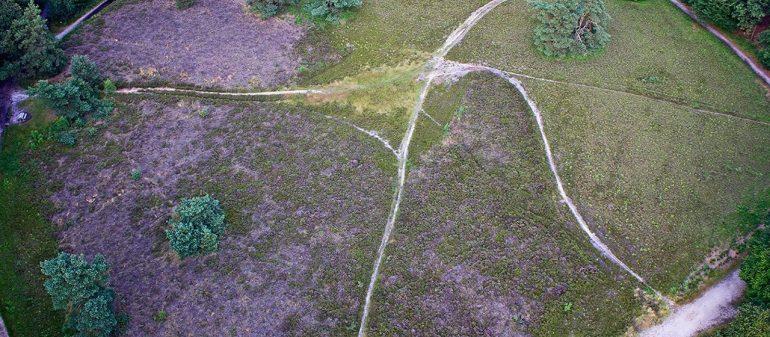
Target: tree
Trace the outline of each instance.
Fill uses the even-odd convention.
[[[117,324],[113,309],[114,294],[109,285],[108,266],[103,256],[96,254],[91,263],[87,262],[82,254],[76,255],[62,252],[56,257],[41,263],[41,271],[49,278],[43,283],[46,290],[52,299],[54,309],[65,310],[66,319],[64,327],[65,331],[75,331],[79,337],[107,337],[114,331]]]
[[[289,6],[297,5],[299,0],[246,0],[247,4],[251,7],[253,11],[260,13],[263,18],[268,18],[274,16],[284,9]]]
[[[310,16],[315,18],[324,19],[325,21],[334,23],[338,22],[341,14],[345,12],[362,6],[364,0],[310,0],[304,7],[304,9]]]
[[[584,55],[601,49],[609,43],[610,37],[606,27],[610,23],[610,18],[606,10],[603,0],[561,0],[554,2],[534,1],[530,3],[536,11],[535,16],[539,23],[534,30],[534,42],[538,49],[546,55],[554,57],[562,57],[572,55]]]
[[[29,89],[29,94],[39,96],[45,103],[59,115],[71,121],[84,118],[90,113],[107,114],[112,110],[112,103],[107,100],[100,99],[99,88],[102,82],[102,78],[96,65],[84,56],[73,56],[71,70],[72,78],[62,83],[51,83],[42,80],[34,87]]]
[[[4,49],[13,46],[16,50],[15,61],[22,76],[29,78],[52,75],[59,71],[67,61],[63,51],[59,48],[53,36],[48,30],[44,20],[40,16],[40,9],[30,0],[29,4],[20,17],[12,21],[8,34],[3,42]]]
[[[70,73],[73,78],[79,78],[81,79],[90,86],[96,89],[102,84],[103,79],[97,65],[86,56],[80,55],[74,55],[71,59]]]
[[[19,18],[22,10],[18,4],[12,1],[0,1],[0,82],[15,75],[19,70],[18,64],[13,60],[18,54],[18,49],[11,39],[11,26],[12,22]]]
[[[217,251],[219,240],[226,226],[224,213],[221,208],[218,200],[206,195],[207,196],[184,199],[174,208],[171,220],[168,221],[171,227],[166,233],[172,249],[182,258]]]
[[[768,15],[770,8],[770,0],[692,0],[691,3],[694,10],[698,15],[704,19],[713,23],[718,26],[727,30],[732,31],[739,29],[749,32]]]

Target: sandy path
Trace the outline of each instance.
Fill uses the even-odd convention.
[[[766,85],[770,86],[770,77],[766,71],[752,58],[747,55],[728,38],[712,25],[707,23],[702,20],[689,8],[678,0],[670,0],[672,4],[673,4],[720,40],[726,45],[744,62],[763,80]]]
[[[639,337],[685,337],[694,336],[698,333],[725,322],[735,317],[737,310],[731,305],[741,297],[746,285],[740,278],[737,270],[716,285],[704,292],[697,300],[679,307],[660,324],[642,332]]]

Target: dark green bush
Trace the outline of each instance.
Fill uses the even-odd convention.
[[[218,200],[206,195],[207,196],[184,199],[174,209],[170,222],[171,228],[165,232],[172,248],[182,258],[217,251],[220,238],[224,231],[226,225],[224,212],[221,208]]]
[[[175,0],[176,8],[180,10],[183,10],[191,7],[194,6],[195,2],[195,0]]]
[[[337,23],[343,13],[358,8],[363,5],[363,0],[310,0],[303,6],[303,10],[311,17],[323,20],[327,22]]]
[[[766,16],[770,13],[770,0],[692,0],[690,2],[695,12],[702,18],[713,23],[718,26],[727,30],[732,31],[738,29],[746,31],[751,31]]]
[[[770,48],[770,29],[763,31],[758,35],[757,41],[762,48]]]
[[[767,230],[757,231],[750,241],[748,247],[748,254],[741,266],[740,276],[747,284],[746,295],[746,300],[754,304],[766,307],[770,307],[770,231]]]
[[[74,55],[71,59],[70,73],[73,78],[80,78],[91,87],[97,89],[102,83],[103,79],[97,66],[97,65],[86,56],[80,55]]]
[[[260,13],[263,18],[271,17],[279,13],[289,7],[301,4],[302,15],[312,19],[327,22],[338,23],[343,14],[363,5],[363,0],[246,0],[247,4],[256,12]]]
[[[693,9],[697,15],[706,20],[711,22],[720,27],[730,31],[737,29],[738,23],[733,16],[733,10],[735,2],[734,0],[692,0],[692,5]]]
[[[66,318],[64,328],[66,334],[75,333],[79,336],[98,337],[107,337],[114,331],[117,323],[113,309],[114,294],[109,285],[108,266],[101,255],[97,255],[91,263],[87,262],[83,255],[75,255],[62,252],[56,257],[41,263],[41,271],[48,277],[44,284],[46,290],[52,299],[54,308],[58,310],[65,310]]]
[[[534,45],[547,56],[560,57],[575,55],[585,55],[591,52],[599,50],[606,46],[611,39],[607,29],[610,19],[602,0],[561,0],[554,2],[534,1],[530,3],[536,11],[535,16],[539,23],[534,30]]]
[[[39,81],[36,86],[30,89],[29,93],[39,97],[52,109],[59,115],[73,121],[77,119],[83,119],[89,114],[103,115],[109,113],[113,107],[110,101],[100,99],[99,87],[101,83],[101,76],[95,64],[83,56],[74,56],[71,69],[72,77],[63,83],[50,83],[46,81]]]
[[[770,47],[766,47],[765,49],[760,51],[758,55],[759,55],[760,62],[767,68],[770,69]]]
[[[246,0],[247,4],[251,7],[253,11],[258,12],[264,18],[268,18],[274,16],[283,10],[290,6],[297,5],[299,2],[299,0]]]

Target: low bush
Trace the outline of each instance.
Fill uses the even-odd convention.
[[[757,232],[750,241],[748,247],[748,254],[741,266],[740,277],[747,283],[746,294],[746,300],[754,304],[762,306],[766,308],[770,308],[770,231],[764,230]]]
[[[296,5],[300,2],[297,0],[246,0],[247,4],[252,8],[252,10],[260,14],[264,18],[268,18],[276,15],[283,10],[290,6]]]
[[[604,48],[610,42],[610,36],[606,29],[610,19],[602,0],[564,0],[553,2],[535,1],[529,2],[536,11],[535,17],[539,22],[534,31],[534,43],[541,52],[550,57],[579,56]]]
[[[177,9],[182,10],[187,9],[195,5],[195,0],[175,0],[175,4]]]
[[[363,0],[246,0],[247,4],[251,7],[253,11],[258,12],[264,18],[269,18],[292,6],[301,5],[301,14],[313,20],[326,22],[337,23],[344,14],[363,5]]]
[[[342,14],[362,6],[364,0],[311,0],[303,6],[304,10],[310,17],[328,22],[335,23],[339,22]]]
[[[692,8],[698,16],[711,22],[720,27],[731,31],[737,29],[738,23],[733,16],[734,0],[691,0]]]
[[[64,332],[69,335],[74,333],[78,336],[99,337],[106,337],[111,335],[117,326],[117,322],[113,308],[114,295],[113,291],[109,286],[108,266],[103,257],[98,254],[90,263],[86,261],[83,255],[75,255],[62,252],[56,257],[41,263],[41,271],[48,277],[44,284],[46,290],[52,299],[54,308],[58,310],[65,310],[65,319]]]
[[[182,258],[217,251],[220,238],[226,226],[224,213],[218,200],[206,195],[206,196],[184,199],[174,208],[172,217],[169,221],[171,228],[166,231],[172,249]]]

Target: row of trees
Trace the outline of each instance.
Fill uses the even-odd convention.
[[[298,6],[303,14],[313,19],[334,23],[338,22],[343,14],[351,10],[358,8],[363,5],[363,0],[246,0],[247,4],[256,12],[260,13],[263,18],[273,17],[282,11],[293,6]]]
[[[44,19],[40,17],[40,8],[31,0],[23,11],[15,1],[0,1],[0,81],[14,77],[26,79],[45,77],[58,73],[64,66],[67,60],[65,55],[48,29]]]
[[[693,10],[701,17],[729,31],[742,30],[753,35],[755,28],[770,12],[770,0],[686,0],[684,2],[692,6]]]

